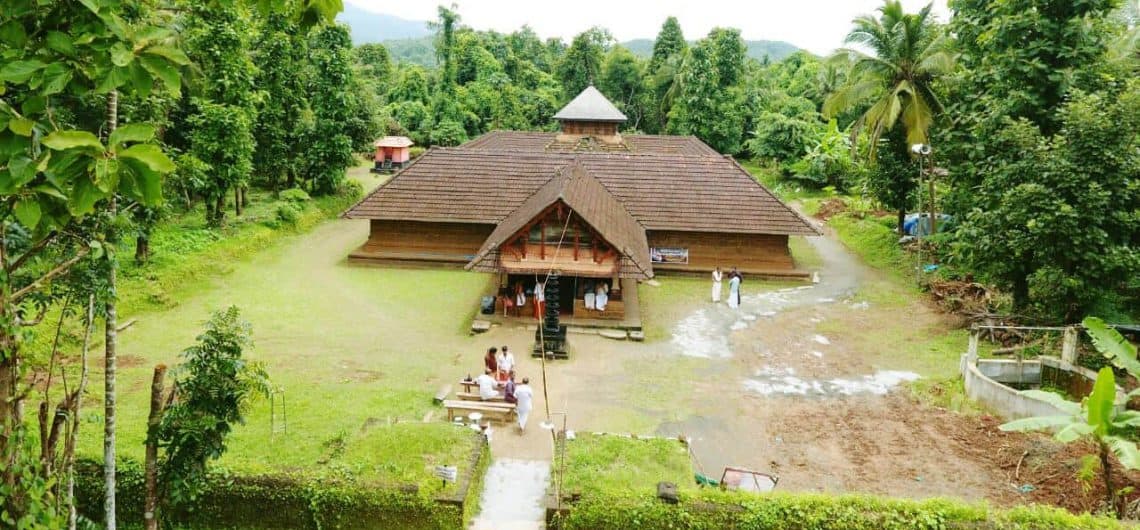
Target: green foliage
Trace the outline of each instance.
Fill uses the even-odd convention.
[[[1100,517],[1072,515],[1060,509],[1036,506],[1017,508],[1005,511],[949,500],[935,499],[921,501],[879,498],[867,496],[774,493],[765,495],[704,490],[682,494],[679,505],[666,504],[655,498],[651,488],[640,491],[615,491],[582,499],[571,507],[569,516],[559,522],[559,528],[568,530],[602,528],[668,528],[684,530],[709,530],[725,528],[745,528],[751,530],[772,530],[790,528],[821,530],[940,530],[950,528],[977,528],[999,530],[1034,530],[1044,528],[1059,530],[1104,530],[1125,528],[1121,523]]]
[[[314,119],[313,128],[305,135],[306,146],[302,175],[314,195],[326,195],[334,193],[345,174],[345,169],[353,164],[353,138],[345,133],[345,125],[355,113],[344,94],[344,87],[352,86],[355,80],[351,64],[351,43],[347,28],[341,25],[329,25],[318,29],[311,39],[309,45],[313,74],[309,90]]]
[[[614,46],[606,56],[598,83],[598,87],[628,118],[626,126],[633,129],[637,129],[643,118],[645,111],[642,106],[644,101],[642,78],[642,63],[629,50],[621,46]]]
[[[680,73],[680,90],[669,113],[667,132],[674,134],[689,134],[697,136],[719,152],[733,154],[741,151],[744,119],[741,107],[743,92],[739,84],[740,73],[743,69],[742,41],[738,30],[715,28],[706,39],[699,41],[691,50]]]
[[[188,122],[192,129],[190,137],[192,147],[190,155],[207,167],[204,187],[199,190],[206,202],[209,224],[216,227],[223,225],[225,213],[224,201],[230,189],[243,183],[247,180],[252,168],[252,156],[255,149],[254,139],[251,132],[252,122],[248,110],[238,106],[214,102],[206,99],[194,99],[195,113],[189,117]]]
[[[1140,234],[1140,220],[1134,212],[1140,196],[1140,136],[1120,132],[1140,129],[1140,83],[1133,81],[1123,93],[1077,93],[1056,113],[1060,128],[1052,138],[1043,136],[1040,129],[1027,121],[1009,122],[985,143],[992,156],[975,161],[972,167],[985,175],[974,193],[955,247],[958,258],[1000,286],[1012,289],[1017,308],[1027,308],[1032,301],[1038,313],[1070,322],[1088,310],[1112,310],[1102,305],[1127,286],[1124,281],[1140,264],[1140,257],[1135,242]]]
[[[294,202],[284,202],[277,206],[275,213],[276,220],[288,226],[295,226],[300,219],[302,214],[301,210]]]
[[[1126,340],[1117,330],[1109,326],[1099,318],[1090,316],[1083,319],[1082,324],[1086,332],[1099,352],[1116,366],[1125,370],[1134,377],[1140,376],[1140,364],[1137,360],[1137,348]]]
[[[292,189],[285,190],[280,193],[280,199],[288,202],[299,203],[305,202],[311,200],[310,195],[300,188],[290,188]]]
[[[263,365],[243,359],[246,348],[251,347],[251,331],[249,323],[242,320],[236,305],[216,312],[206,324],[204,332],[197,337],[197,344],[182,352],[183,363],[174,369],[173,401],[164,411],[157,433],[157,443],[164,453],[159,464],[163,498],[173,506],[191,506],[206,486],[207,469],[210,462],[219,458],[226,451],[226,438],[235,424],[244,423],[244,414],[252,399],[259,395],[267,395],[272,391]]]
[[[4,499],[0,506],[0,523],[14,530],[33,530],[65,527],[67,519],[66,511],[60,511],[60,505],[54,495],[55,482],[58,478],[44,477],[40,469],[41,462],[32,456],[38,451],[33,440],[28,434],[25,427],[19,426],[12,434],[11,443],[8,447],[12,454],[0,454],[7,467],[6,471],[14,477],[15,482],[10,484],[6,481],[0,481],[0,499]]]
[[[581,493],[587,496],[604,492],[650,490],[660,481],[673,482],[683,491],[691,489],[695,486],[688,448],[681,442],[675,439],[633,439],[617,435],[602,435],[579,433],[575,439],[566,441],[566,455],[567,467],[564,478],[563,489],[566,493]]]
[[[271,13],[263,20],[261,33],[254,46],[253,60],[257,67],[256,86],[262,92],[257,109],[257,117],[252,132],[257,147],[253,154],[253,169],[273,190],[278,188],[284,175],[295,171],[302,161],[300,155],[304,150],[304,133],[311,125],[306,90],[307,72],[307,42],[300,27],[284,13]],[[374,59],[379,65],[374,68],[382,68],[382,59]]]
[[[806,154],[797,162],[791,166],[793,174],[798,180],[803,180],[817,187],[832,186],[839,190],[848,190],[855,189],[863,184],[866,176],[866,170],[860,162],[849,155],[851,150],[849,135],[839,131],[836,120],[832,119],[824,129],[817,131]]]
[[[906,145],[930,144],[928,131],[942,108],[933,86],[935,79],[953,70],[953,57],[948,51],[944,32],[931,17],[932,5],[928,5],[915,14],[906,13],[898,0],[886,0],[879,10],[880,17],[865,15],[857,18],[845,41],[872,50],[871,55],[856,49],[842,49],[831,60],[850,62],[847,82],[828,98],[824,106],[825,114],[831,116],[853,107],[867,108],[854,124],[853,136],[866,128],[870,138],[870,155],[873,159],[881,137],[900,122],[906,134]]]
[[[605,54],[614,42],[612,35],[605,28],[595,27],[576,35],[558,65],[558,80],[562,83],[563,101],[568,101],[587,87],[597,82],[600,78]]]

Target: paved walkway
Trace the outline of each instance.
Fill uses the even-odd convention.
[[[481,512],[472,523],[471,530],[540,530],[545,528],[545,507],[543,502],[550,476],[550,463],[547,461],[498,458],[493,461],[486,474],[480,503]]]

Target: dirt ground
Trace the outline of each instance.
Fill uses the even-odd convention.
[[[672,340],[638,344],[587,335],[571,335],[572,360],[547,362],[551,411],[566,411],[569,429],[691,437],[696,471],[717,477],[727,464],[778,475],[780,491],[860,492],[912,498],[952,497],[1004,506],[1026,503],[1051,503],[1076,511],[1096,510],[1102,501],[1099,483],[1086,490],[1075,480],[1082,448],[1059,446],[1043,435],[1004,433],[996,428],[1002,421],[986,415],[967,415],[936,408],[915,398],[904,383],[922,377],[944,378],[956,372],[959,349],[929,347],[930,336],[946,336],[957,324],[917,297],[893,292],[896,288],[858,263],[832,240],[815,243],[824,263],[819,285],[768,289],[762,282],[746,282],[744,303],[738,311],[704,301],[679,308],[671,317]],[[531,428],[521,437],[513,428],[500,433],[491,445],[496,455],[526,458],[550,458],[549,431]],[[491,344],[527,344],[533,334],[528,330],[504,326],[479,337]],[[542,371],[537,360],[527,358],[520,363],[519,373],[535,378]],[[540,395],[531,424],[546,418]],[[661,282],[693,281],[667,278]]]

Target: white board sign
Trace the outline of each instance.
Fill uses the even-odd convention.
[[[457,475],[458,471],[456,466],[435,466],[434,473],[436,477],[446,481],[453,482],[457,481]]]

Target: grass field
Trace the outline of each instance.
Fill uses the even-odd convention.
[[[580,433],[575,439],[566,441],[566,466],[562,491],[569,493],[631,492],[636,491],[647,492],[654,491],[657,483],[663,481],[675,483],[681,490],[696,488],[689,455],[686,445],[674,439],[635,439],[621,436]],[[558,461],[553,469],[557,474]]]

